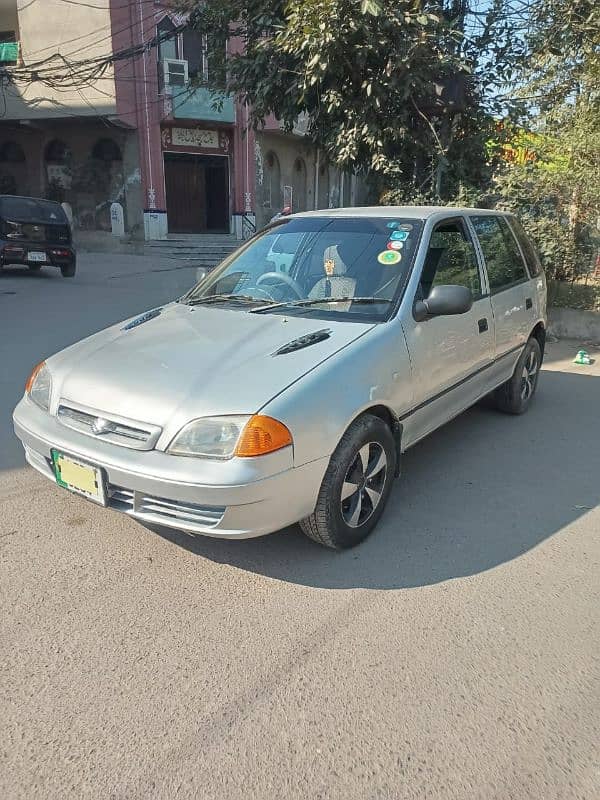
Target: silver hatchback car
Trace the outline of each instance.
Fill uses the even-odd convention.
[[[59,486],[143,521],[222,538],[239,539],[270,533],[298,521],[308,537],[333,549],[347,548],[363,541],[380,519],[405,450],[488,394],[500,410],[518,415],[527,409],[535,392],[544,351],[546,324],[546,282],[537,255],[514,216],[476,209],[423,207],[379,207],[308,212],[280,219],[244,245],[179,300],[102,331],[54,355],[34,369],[13,419],[29,463]]]

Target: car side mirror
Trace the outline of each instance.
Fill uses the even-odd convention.
[[[418,323],[429,317],[462,314],[468,312],[473,304],[473,295],[469,288],[457,285],[441,285],[433,288],[426,299],[415,303],[413,311],[414,318]]]

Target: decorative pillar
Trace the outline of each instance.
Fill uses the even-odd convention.
[[[254,232],[256,223],[256,174],[255,135],[249,121],[249,111],[247,106],[240,102],[236,102],[236,121],[233,138],[234,167],[233,171],[234,191],[234,211],[233,218],[235,235],[239,238],[246,238]]]

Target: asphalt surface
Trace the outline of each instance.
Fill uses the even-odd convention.
[[[599,566],[600,512],[600,349],[588,348],[597,361],[589,368],[571,364],[579,342],[551,343],[538,394],[528,414],[514,419],[477,406],[405,454],[401,478],[377,532],[358,549],[337,555],[315,546],[295,528],[256,541],[222,542],[147,527],[60,490],[26,466],[9,420],[31,367],[47,355],[97,329],[182,293],[193,281],[193,271],[140,257],[81,256],[79,276],[69,281],[56,274],[2,273],[0,282],[0,798],[16,798],[139,798],[400,800],[405,798],[595,800],[600,796]]]

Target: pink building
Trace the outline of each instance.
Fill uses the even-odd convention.
[[[38,84],[34,77],[12,81],[4,90],[5,113],[0,120],[0,192],[52,197],[71,204],[76,231],[111,232],[111,204],[120,203],[124,213],[124,236],[136,239],[162,239],[170,234],[235,233],[240,237],[265,222],[291,200],[294,210],[354,204],[360,199],[357,182],[329,167],[305,141],[300,120],[293,134],[285,134],[274,118],[258,133],[248,128],[248,110],[228,96],[219,96],[196,85],[199,77],[210,85],[211,69],[204,51],[202,35],[185,26],[186,18],[156,0],[95,0],[95,4],[66,4],[53,0],[29,4],[0,0],[0,47],[7,73],[15,66],[68,63],[72,73],[77,76],[81,59],[97,59],[138,48],[137,55],[111,63],[97,80],[67,86]],[[157,34],[165,39],[157,46]]]

